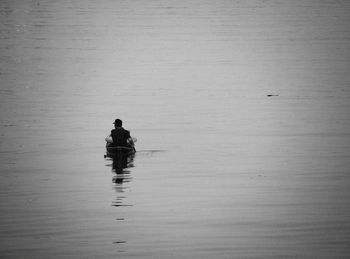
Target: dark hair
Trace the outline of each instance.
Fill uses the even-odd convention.
[[[120,127],[122,126],[122,120],[118,119],[117,118],[114,122],[115,126]]]

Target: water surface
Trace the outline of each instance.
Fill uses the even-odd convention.
[[[227,1],[113,1],[109,0],[17,1],[3,0],[0,4],[0,146],[0,254],[6,258],[289,258],[346,258],[350,252],[350,175],[350,87],[349,65],[350,55],[350,5],[345,1],[289,1],[285,0]],[[129,167],[117,174],[113,168],[113,161],[104,158],[104,138],[109,132],[116,117],[123,118],[125,127],[137,138],[137,153]]]

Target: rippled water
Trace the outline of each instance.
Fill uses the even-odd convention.
[[[2,0],[0,4],[0,172],[0,254],[5,258],[312,258],[346,258],[350,252],[350,74],[350,4],[346,1],[324,0],[296,1],[281,0],[223,1],[156,1],[26,0],[22,1]],[[113,168],[113,161],[104,158],[104,138],[109,132],[116,117],[123,118],[125,127],[138,139],[136,156],[128,163],[130,167],[117,174]]]

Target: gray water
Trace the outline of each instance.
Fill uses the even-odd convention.
[[[350,6],[349,1],[321,0],[184,1],[40,0],[0,0],[0,146],[0,257],[7,258],[346,258],[350,253]],[[117,117],[123,119],[124,125],[138,141],[136,155],[131,165],[121,175],[114,172],[111,160],[103,158],[105,138]]]

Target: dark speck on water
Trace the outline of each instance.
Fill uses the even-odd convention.
[[[127,242],[125,241],[117,241],[113,242],[113,244],[122,244]]]

